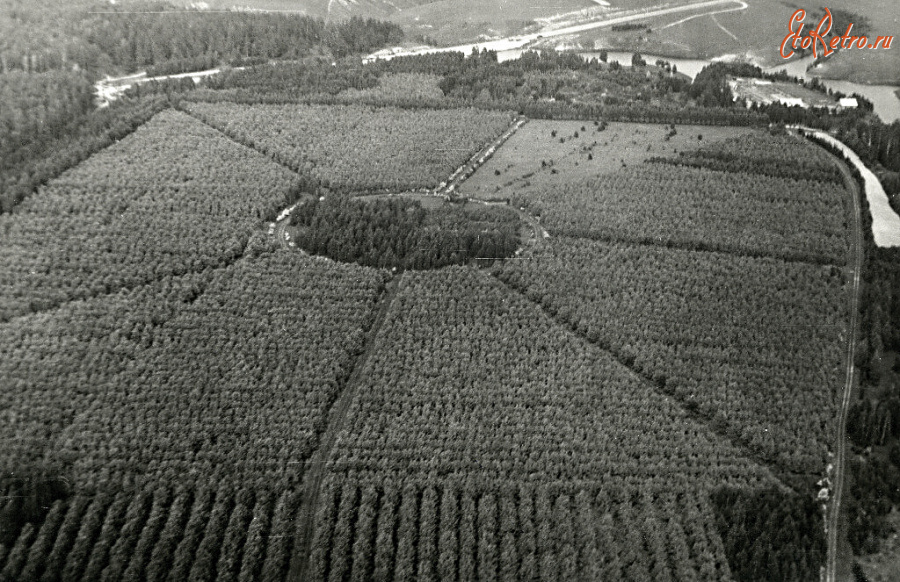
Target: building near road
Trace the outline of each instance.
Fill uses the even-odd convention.
[[[820,108],[835,111],[857,107],[858,103],[855,98],[838,99],[825,93],[810,89],[796,83],[755,78],[728,77],[727,82],[735,101],[743,100],[748,108],[754,104],[763,105],[778,103],[789,107]]]

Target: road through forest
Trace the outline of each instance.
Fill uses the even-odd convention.
[[[305,573],[309,565],[309,559],[315,534],[315,518],[328,458],[344,425],[344,421],[370,355],[376,347],[375,342],[379,331],[386,318],[404,274],[401,273],[388,282],[381,298],[379,310],[365,338],[362,354],[357,358],[352,371],[338,397],[329,410],[326,428],[320,439],[319,445],[307,462],[303,480],[303,491],[298,515],[297,534],[294,553],[291,559],[288,580],[299,582],[306,579]]]
[[[850,302],[850,324],[847,334],[846,371],[844,388],[838,418],[837,436],[834,465],[834,489],[828,519],[828,529],[827,534],[828,548],[826,570],[826,582],[836,582],[838,570],[838,545],[843,536],[839,536],[839,529],[841,522],[841,503],[846,470],[847,441],[846,434],[846,421],[856,376],[855,357],[859,321],[860,283],[864,253],[860,201],[860,194],[857,184],[842,161],[839,165],[852,196],[855,216],[851,246],[852,264],[852,286]]]
[[[629,14],[572,25],[564,25],[559,28],[546,28],[534,33],[447,47],[414,48],[406,50],[385,50],[369,55],[362,60],[366,62],[380,58],[392,58],[396,56],[405,56],[427,54],[441,52],[461,52],[468,55],[474,49],[480,50],[484,49],[499,51],[525,48],[529,44],[542,39],[571,35],[599,28],[688,11],[737,4],[736,10],[745,10],[749,5],[742,0],[705,0],[674,6],[663,4],[648,8],[633,11]],[[697,16],[709,15],[705,13]]]
[[[841,505],[846,473],[847,442],[846,429],[847,417],[856,378],[855,359],[859,322],[860,287],[864,256],[864,247],[860,197],[861,193],[855,180],[844,161],[834,156],[835,162],[843,175],[845,183],[850,193],[853,205],[853,231],[851,239],[850,258],[851,285],[849,302],[850,320],[846,336],[845,379],[838,412],[834,457],[833,488],[826,516],[826,532],[827,550],[825,576],[825,582],[837,582],[839,573],[842,579],[849,575],[849,564],[841,564],[838,557],[847,553],[838,548],[847,535],[841,535]]]
[[[833,489],[826,517],[827,554],[825,576],[826,582],[837,582],[837,575],[845,571],[847,564],[838,565],[839,543],[845,536],[840,535],[842,498],[846,469],[846,420],[856,378],[855,358],[859,321],[860,287],[864,253],[860,195],[859,189],[844,161],[836,159],[851,195],[854,216],[848,268],[851,285],[849,300],[850,318],[846,341],[845,381],[840,399],[834,457]],[[350,403],[356,385],[365,366],[376,335],[384,320],[395,295],[402,274],[388,284],[378,313],[371,328],[367,334],[364,352],[359,358],[343,390],[329,412],[327,428],[323,434],[320,445],[308,462],[304,483],[304,492],[297,532],[298,542],[291,564],[291,580],[300,580],[307,566],[315,531],[315,514],[328,455],[333,447]],[[477,169],[525,121],[517,120],[509,129],[499,136],[455,172],[434,194],[446,196]],[[534,242],[540,245],[549,236],[536,220],[523,210],[515,209],[520,216],[533,230]],[[290,211],[285,210],[275,225],[273,233],[283,246],[289,246],[285,237]]]

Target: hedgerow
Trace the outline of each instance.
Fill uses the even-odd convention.
[[[8,556],[0,555],[0,566],[5,580],[136,580],[284,580],[287,573],[287,558],[284,547],[292,542],[297,493],[287,489],[278,494],[223,485],[213,489],[162,485],[153,485],[138,491],[120,491],[114,499],[102,493],[91,497],[81,496],[68,501],[57,501],[41,525],[26,524]],[[82,523],[76,537],[74,526]]]
[[[714,147],[707,147],[689,152],[679,152],[679,156],[670,158],[660,157],[651,158],[647,161],[678,166],[685,166],[729,172],[755,174],[798,180],[829,182],[843,185],[843,177],[837,166],[823,150],[813,147],[795,137],[758,134],[739,138],[734,138],[717,143]]]
[[[575,487],[561,484],[510,483],[499,489],[443,484],[406,484],[390,480],[377,484],[329,481],[317,525],[319,548],[307,573],[313,580],[340,580],[349,571],[356,580],[380,579],[385,574],[397,579],[522,580],[621,580],[636,581],[677,580],[712,581],[733,580],[712,506],[706,497],[663,489],[656,492],[597,483]],[[375,541],[375,555],[347,551],[347,535],[355,547]],[[790,547],[782,547],[777,567],[789,567],[795,556]],[[809,522],[793,530],[787,522],[781,530],[792,535],[813,535]],[[395,536],[377,534],[371,539],[373,518],[378,531],[396,531]]]

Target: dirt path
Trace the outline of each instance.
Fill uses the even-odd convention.
[[[856,378],[855,357],[859,320],[860,281],[864,257],[860,196],[859,189],[846,165],[841,161],[837,161],[852,197],[854,214],[850,264],[852,286],[850,300],[850,324],[847,334],[845,382],[840,404],[834,458],[833,492],[829,504],[827,518],[827,556],[825,581],[830,582],[846,578],[850,571],[850,564],[837,559],[848,555],[849,549],[840,547],[846,542],[846,532],[842,532],[841,505],[846,469],[846,451],[847,447],[846,424],[848,411]]]
[[[501,146],[521,127],[528,122],[528,118],[522,117],[517,117],[512,122],[507,129],[490,143],[475,154],[464,164],[451,174],[451,176],[436,189],[432,193],[437,196],[450,196],[459,185],[469,177],[495,153],[497,149]]]
[[[302,195],[300,199],[291,206],[281,211],[276,220],[274,227],[270,227],[270,234],[274,235],[282,248],[289,249],[293,246],[286,228],[290,225],[290,213],[301,204],[305,198],[311,198],[307,195]]]
[[[297,536],[291,561],[288,580],[300,582],[306,579],[305,574],[309,564],[309,558],[315,533],[315,518],[327,461],[342,428],[350,405],[372,351],[377,347],[375,341],[390,309],[403,276],[402,272],[387,284],[376,319],[367,333],[364,345],[364,351],[356,361],[353,370],[340,394],[329,411],[327,428],[321,436],[319,446],[307,462],[303,482],[303,491],[300,508],[298,515]]]

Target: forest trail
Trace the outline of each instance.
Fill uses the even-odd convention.
[[[538,308],[558,325],[583,341],[606,353],[652,390],[675,401],[688,417],[732,446],[746,458],[769,471],[773,480],[796,494],[797,489],[792,483],[808,481],[811,475],[796,472],[762,456],[745,442],[729,434],[726,430],[716,427],[712,416],[704,414],[698,410],[685,405],[684,399],[665,387],[645,372],[637,369],[617,352],[590,339],[573,324],[556,313],[551,312],[541,301],[532,299],[525,289],[507,281],[494,272],[493,277],[504,286]]]
[[[864,259],[864,249],[859,189],[845,163],[836,159],[852,198],[854,215],[851,248],[852,289],[850,299],[850,323],[846,338],[846,376],[838,416],[838,422],[834,458],[834,486],[827,516],[827,541],[826,582],[837,582],[839,573],[842,580],[849,571],[850,564],[840,563],[838,556],[844,557],[850,551],[839,546],[846,541],[846,534],[841,535],[841,503],[846,471],[847,442],[846,429],[847,417],[856,378],[855,356],[859,325],[860,282]]]
[[[288,580],[299,582],[304,581],[315,532],[315,518],[327,461],[330,453],[344,424],[347,413],[370,356],[376,347],[375,341],[396,296],[404,273],[400,273],[387,283],[376,318],[366,335],[363,353],[358,357],[353,369],[343,389],[329,411],[326,430],[321,434],[319,446],[307,462],[307,469],[304,474],[302,495],[293,554],[291,559]]]
[[[464,181],[469,177],[495,153],[497,149],[501,146],[521,127],[528,122],[528,118],[519,116],[512,121],[505,131],[476,153],[464,164],[455,170],[446,181],[434,190],[433,194],[437,196],[450,196],[453,191]]]

